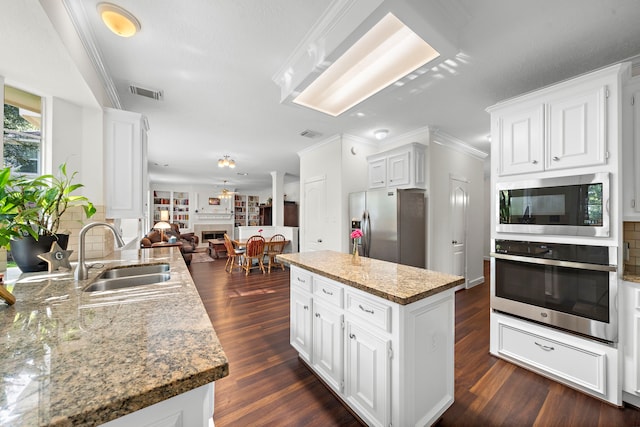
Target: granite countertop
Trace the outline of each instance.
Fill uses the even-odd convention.
[[[102,269],[91,268],[89,279],[76,283],[71,273],[28,273],[12,279],[9,271],[6,286],[17,298],[15,305],[0,304],[0,425],[23,426],[58,425],[98,425],[209,383],[228,375],[228,362],[179,250],[173,247],[141,251],[137,250],[116,252],[113,259],[88,262],[102,262]],[[108,292],[81,292],[104,269],[122,265],[156,263],[169,262],[171,266],[171,279],[166,282]]]
[[[638,283],[640,283],[640,266],[630,265],[624,265],[624,271],[622,279],[626,281]]]
[[[463,277],[398,264],[359,256],[359,265],[354,265],[352,261],[353,255],[331,251],[306,252],[278,255],[277,259],[285,263],[297,266],[347,285],[402,305],[406,305],[425,298],[464,283]]]

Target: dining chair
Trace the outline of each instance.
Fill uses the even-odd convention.
[[[225,272],[229,268],[228,273],[233,273],[233,267],[242,268],[241,261],[242,257],[245,252],[245,249],[236,249],[233,243],[227,234],[225,232],[224,237],[224,243],[227,254],[227,260],[225,266]],[[237,256],[239,260],[238,264],[235,260]]]
[[[276,261],[276,256],[282,253],[286,244],[286,238],[281,234],[275,234],[270,238],[268,248],[266,255],[268,258],[268,271],[270,274],[272,265],[279,266],[284,270],[284,264]]]
[[[243,268],[245,271],[245,275],[248,275],[249,271],[253,268],[253,259],[258,261],[257,267],[261,269],[263,274],[265,273],[263,259],[264,255],[265,239],[261,236],[255,235],[250,237],[247,241],[245,249],[245,253],[243,257]]]

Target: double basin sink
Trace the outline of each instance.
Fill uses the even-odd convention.
[[[99,275],[93,282],[83,289],[84,292],[108,291],[164,282],[170,280],[170,264],[166,263],[152,264],[129,266],[118,267],[106,270]]]

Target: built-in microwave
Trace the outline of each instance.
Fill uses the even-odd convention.
[[[609,207],[609,173],[595,173],[583,175],[510,182],[501,182],[496,185],[496,231],[506,233],[543,234],[556,235],[608,237],[610,232]]]

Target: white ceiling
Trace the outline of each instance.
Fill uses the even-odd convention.
[[[271,171],[282,171],[294,177],[300,174],[297,152],[336,134],[350,134],[373,141],[373,131],[382,128],[390,129],[389,139],[425,126],[434,127],[488,153],[490,125],[485,108],[501,100],[632,57],[640,55],[640,2],[634,0],[387,0],[385,4],[401,1],[410,3],[426,22],[429,18],[460,54],[451,66],[429,71],[401,87],[392,86],[336,118],[298,106],[280,103],[280,88],[271,80],[317,20],[335,0],[112,0],[138,17],[143,30],[130,40],[117,37],[99,22],[95,6],[99,0],[82,0],[82,5],[110,77],[115,83],[123,108],[147,115],[151,128],[149,143],[150,177],[153,182],[221,185],[224,179],[240,191],[271,187]],[[164,100],[158,101],[129,94],[129,83],[164,90]],[[239,166],[234,170],[220,169],[215,164],[223,154],[229,154]],[[312,140],[298,135],[307,128],[323,135]],[[248,172],[248,176],[238,176],[236,172]]]

